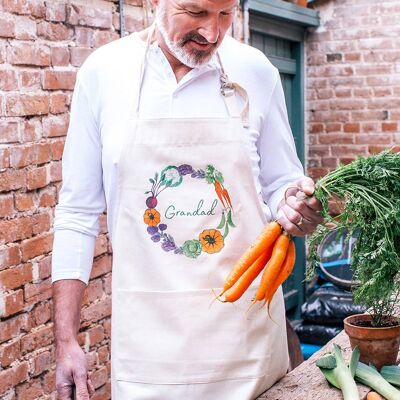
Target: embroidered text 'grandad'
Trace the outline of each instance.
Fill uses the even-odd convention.
[[[177,210],[175,206],[173,205],[168,206],[168,207],[165,212],[165,217],[168,219],[172,219],[179,216],[185,217],[198,216],[208,216],[215,215],[215,208],[217,207],[218,201],[217,199],[214,199],[212,203],[210,208],[205,210],[203,208],[204,204],[204,200],[202,199],[201,199],[198,204],[196,209],[192,211],[189,211]]]

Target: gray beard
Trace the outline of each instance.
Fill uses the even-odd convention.
[[[183,64],[190,68],[194,68],[203,66],[208,63],[213,56],[215,54],[216,50],[210,53],[205,52],[200,50],[194,50],[190,53],[186,52],[183,47],[183,46],[176,43],[169,39],[166,27],[164,22],[166,18],[166,15],[164,11],[163,6],[160,6],[156,14],[156,24],[159,31],[167,47],[171,54]]]

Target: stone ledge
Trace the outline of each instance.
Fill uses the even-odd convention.
[[[337,344],[341,346],[344,358],[348,362],[351,352],[351,347],[347,336],[343,330],[339,335],[332,340],[309,359],[305,361],[279,381],[273,386],[259,397],[257,400],[296,400],[300,399],[305,400],[343,400],[342,392],[335,388],[330,387],[323,375],[315,364],[315,362],[319,357],[327,352],[333,351],[333,344]],[[371,389],[363,385],[357,384],[361,400],[365,400],[368,393]]]

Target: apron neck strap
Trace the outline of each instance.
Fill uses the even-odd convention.
[[[221,69],[220,74],[221,92],[224,98],[228,111],[230,115],[239,115],[238,111],[238,106],[236,97],[235,92],[243,99],[245,103],[241,112],[240,111],[241,120],[242,118],[243,127],[248,128],[249,126],[249,100],[247,92],[244,88],[237,83],[230,81],[224,69],[221,58],[219,52],[217,52],[217,58]]]
[[[224,69],[219,53],[217,51],[217,57],[220,68],[220,89],[224,99],[228,112],[230,116],[241,116],[243,127],[248,128],[249,126],[249,99],[246,90],[238,84],[230,81]],[[144,79],[145,69],[147,61],[148,52],[156,30],[156,25],[154,22],[150,27],[143,59],[140,70],[139,81],[137,87],[135,111],[136,118],[139,114],[142,87]],[[245,103],[241,113],[238,112],[238,106],[235,92],[242,97]]]
[[[146,41],[146,45],[143,59],[141,63],[139,78],[136,96],[135,95],[136,103],[134,109],[136,117],[138,117],[139,113],[141,96],[142,88],[144,79],[145,69],[147,62],[148,51],[149,49],[155,33],[156,24],[154,22],[149,28],[149,33]]]

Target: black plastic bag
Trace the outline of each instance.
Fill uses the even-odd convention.
[[[300,342],[303,343],[318,345],[324,345],[327,343],[342,331],[342,327],[332,326],[326,326],[313,324],[301,323],[302,322],[294,324],[294,329],[299,338]]]
[[[365,312],[365,308],[359,305],[354,304],[353,297],[351,293],[331,285],[323,286],[314,291],[314,292],[302,306],[301,313],[301,317],[305,322],[309,323],[325,325],[334,325],[343,327],[343,320],[348,316]]]

